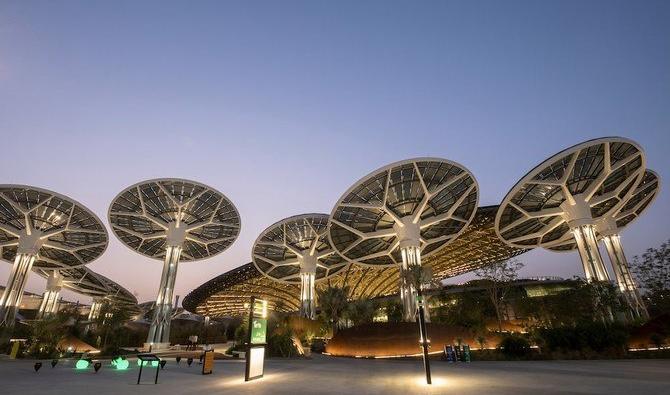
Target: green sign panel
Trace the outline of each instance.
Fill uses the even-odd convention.
[[[253,318],[251,328],[251,344],[262,344],[266,343],[267,319],[261,318]]]

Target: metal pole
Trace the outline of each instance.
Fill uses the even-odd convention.
[[[423,360],[426,377],[427,384],[432,384],[432,380],[431,375],[429,357],[428,350],[429,346],[429,342],[427,337],[427,333],[425,319],[424,300],[420,286],[417,291],[418,306],[419,314],[419,326],[421,339],[421,343],[423,354]]]
[[[157,384],[158,376],[160,368],[160,360],[156,368],[155,383],[153,384]]]
[[[137,383],[138,386],[140,383],[140,382],[142,371],[143,366],[143,362],[140,358],[140,367]]]

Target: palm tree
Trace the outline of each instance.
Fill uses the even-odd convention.
[[[334,336],[337,330],[338,323],[344,310],[345,310],[348,300],[349,288],[345,286],[343,287],[336,287],[328,285],[328,287],[318,290],[317,292],[321,314],[325,320],[332,325],[333,335]]]

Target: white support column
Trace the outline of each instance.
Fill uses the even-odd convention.
[[[315,273],[303,272],[300,273],[301,283],[301,297],[300,316],[311,320],[315,319],[316,313],[316,305],[315,301],[316,297],[315,292]]]
[[[421,266],[421,252],[419,247],[415,246],[408,246],[401,249],[402,259],[400,270],[400,296],[403,309],[403,321],[412,322],[416,321],[416,315],[418,306],[417,301],[418,292],[410,272],[414,266]]]
[[[18,252],[16,256],[14,262],[5,290],[0,300],[0,326],[13,327],[15,322],[15,318],[20,306],[28,275],[36,258],[35,254]]]
[[[99,316],[102,306],[103,301],[102,298],[96,297],[94,297],[92,301],[91,307],[89,313],[88,320],[90,321],[97,320]]]
[[[603,243],[605,244],[612,267],[615,274],[618,288],[624,296],[635,318],[648,318],[648,313],[640,295],[637,285],[632,277],[628,263],[624,253],[619,234],[610,234],[603,237]]]
[[[588,282],[597,281],[610,281],[609,277],[598,248],[595,229],[595,221],[592,217],[591,213],[591,209],[586,196],[582,195],[569,195],[567,200],[562,203],[560,207],[564,212],[563,216],[571,229],[576,242],[584,269],[586,278]]]
[[[576,241],[586,277],[588,282],[597,281],[610,281],[610,279],[599,251],[594,226],[588,224],[586,225],[581,225],[573,229],[573,234]]]
[[[166,348],[169,344],[170,326],[172,311],[172,304],[174,288],[181,251],[181,246],[167,246],[166,253],[160,285],[152,320],[147,340],[148,345],[154,348]]]
[[[51,314],[55,314],[58,310],[58,301],[63,283],[63,276],[56,270],[51,271],[47,280],[47,285],[39,308],[37,317],[40,319]]]

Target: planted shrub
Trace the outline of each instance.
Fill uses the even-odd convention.
[[[498,347],[503,354],[507,358],[514,359],[521,358],[527,356],[530,352],[530,343],[524,338],[520,336],[508,335],[498,344]]]

